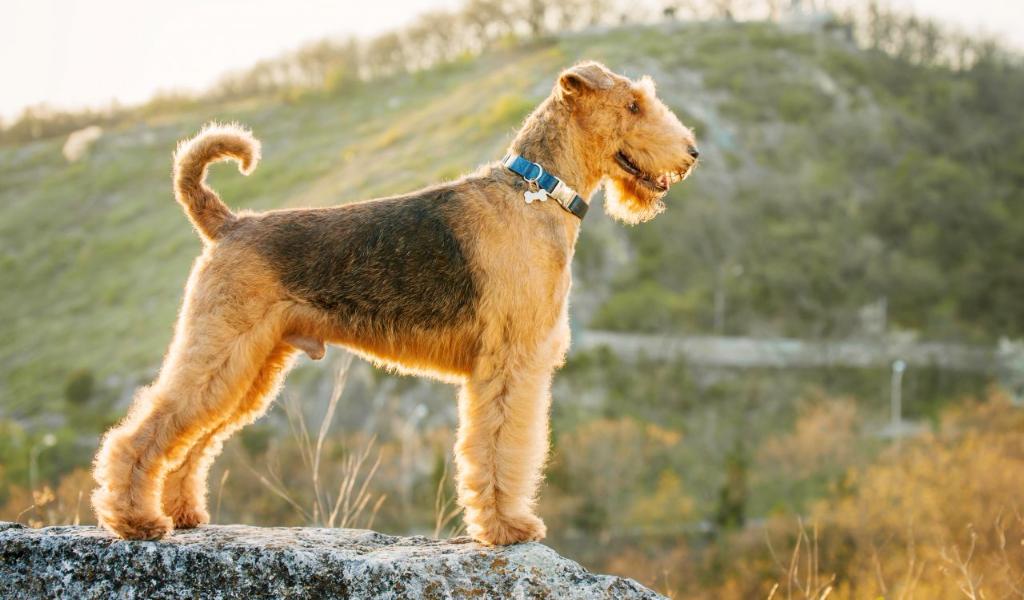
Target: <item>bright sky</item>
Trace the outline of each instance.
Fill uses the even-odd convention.
[[[12,117],[24,106],[44,101],[59,107],[103,104],[113,98],[125,104],[144,100],[160,89],[202,89],[226,71],[246,67],[258,59],[276,55],[322,37],[355,34],[363,36],[398,27],[429,8],[461,6],[461,0],[384,0],[355,2],[339,0],[292,0],[283,3],[258,0],[1,0],[0,11],[0,117]],[[1024,50],[1024,0],[973,0],[968,5],[961,0],[894,0],[896,5],[909,7],[971,31],[981,30],[998,35]]]

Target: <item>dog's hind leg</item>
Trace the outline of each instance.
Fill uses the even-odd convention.
[[[172,519],[163,513],[161,498],[164,477],[171,467],[181,463],[194,445],[227,417],[251,387],[283,335],[282,303],[239,302],[233,298],[226,298],[215,290],[203,290],[200,301],[186,303],[173,344],[157,381],[151,386],[140,391],[127,418],[105,436],[95,461],[94,476],[98,486],[93,495],[93,506],[101,524],[122,537],[134,539],[155,539],[167,534],[173,526]]]
[[[507,348],[480,357],[472,375],[461,390],[459,398],[459,424],[455,453],[458,469],[459,502],[463,506],[470,536],[486,543],[500,545],[542,539],[547,532],[543,521],[534,514],[535,499],[548,449],[548,416],[550,404],[550,384],[554,361],[550,351],[538,351],[519,356]]]
[[[207,506],[207,479],[210,468],[222,449],[225,441],[232,435],[261,416],[275,395],[295,353],[295,349],[291,345],[282,343],[274,348],[244,396],[234,409],[212,429],[200,438],[189,450],[181,464],[173,468],[166,476],[162,497],[163,510],[172,520],[176,529],[192,528],[211,521]]]

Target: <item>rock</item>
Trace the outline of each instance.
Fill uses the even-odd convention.
[[[364,530],[301,528],[266,528],[243,526],[207,526],[179,532],[160,542],[120,541],[97,527],[50,527],[38,530],[0,521],[0,598],[343,598],[488,599],[576,598],[653,599],[663,597],[630,579],[593,574],[538,542],[490,549],[465,538],[438,540],[421,537],[397,537]]]
[[[73,132],[69,135],[62,149],[62,153],[69,163],[73,163],[77,161],[87,154],[90,149],[103,135],[103,129],[97,125],[92,125]]]

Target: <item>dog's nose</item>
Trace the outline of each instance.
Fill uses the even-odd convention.
[[[696,159],[699,157],[700,153],[697,147],[691,144],[688,148],[688,152],[690,156],[694,159]]]

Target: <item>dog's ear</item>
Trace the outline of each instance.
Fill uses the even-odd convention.
[[[597,91],[610,89],[614,83],[610,71],[601,64],[593,61],[585,61],[577,64],[561,73],[558,83],[559,90],[563,96],[572,96]]]

